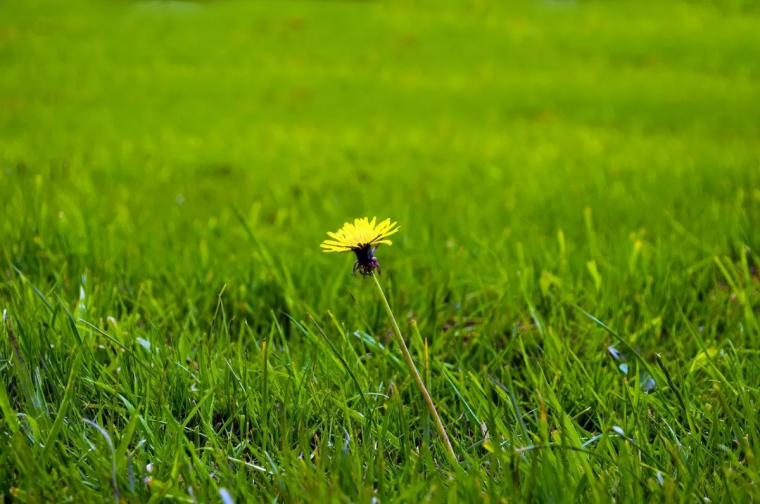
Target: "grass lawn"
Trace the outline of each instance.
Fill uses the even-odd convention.
[[[52,2],[0,0],[0,496],[2,502],[343,502],[732,503],[760,501],[760,12],[751,1],[420,1]],[[378,250],[383,290],[453,445],[457,461],[451,460],[406,364],[372,280],[352,276],[353,255],[323,254],[318,245],[346,221],[373,215],[398,221],[402,230]]]

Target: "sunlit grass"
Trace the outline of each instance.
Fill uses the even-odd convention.
[[[0,309],[6,313],[0,336],[0,494],[25,502],[178,500],[249,501],[388,501],[663,502],[744,502],[758,499],[760,341],[758,280],[760,199],[759,18],[743,2],[549,2],[520,7],[487,2],[291,2],[60,4],[0,3]],[[321,254],[324,231],[356,215],[391,215],[405,227],[382,254],[383,289],[407,345],[451,439],[459,464],[451,463],[400,351],[372,280],[350,275],[354,257]]]

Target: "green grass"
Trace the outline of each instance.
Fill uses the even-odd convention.
[[[386,2],[269,1],[192,4],[0,2],[0,307],[7,315],[0,334],[0,496],[21,502],[113,502],[116,491],[127,502],[221,502],[225,491],[236,501],[413,502],[757,502],[760,486],[760,233],[760,17],[752,2],[439,2],[390,0]],[[392,337],[392,328],[370,282],[350,276],[352,257],[322,254],[318,243],[345,221],[364,215],[393,218],[403,225],[392,246],[379,249],[384,289],[458,454],[459,467],[451,465]]]

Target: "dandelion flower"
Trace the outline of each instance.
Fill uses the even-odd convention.
[[[369,276],[376,270],[381,273],[380,266],[374,254],[380,244],[392,245],[392,241],[385,239],[396,233],[400,228],[397,223],[387,219],[377,225],[375,216],[371,221],[366,218],[355,219],[353,224],[347,222],[337,233],[327,232],[333,240],[326,240],[320,245],[324,252],[346,252],[353,251],[357,258],[353,270],[354,276],[358,270],[363,276]]]
[[[335,233],[327,232],[331,239],[323,241],[321,245],[324,252],[354,252],[357,258],[353,270],[354,275],[359,271],[364,277],[371,276],[383,306],[392,324],[395,337],[408,368],[422,396],[439,433],[445,445],[452,464],[458,465],[457,457],[432,399],[424,384],[411,356],[397,322],[377,277],[374,273],[376,269],[380,275],[380,266],[374,254],[380,244],[392,245],[388,237],[398,232],[400,228],[397,223],[387,219],[377,225],[375,216],[370,222],[367,217],[354,220],[353,224],[345,223],[343,227]]]

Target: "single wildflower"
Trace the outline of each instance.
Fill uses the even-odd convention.
[[[396,233],[400,229],[396,222],[387,219],[377,225],[375,216],[370,222],[368,218],[355,219],[353,224],[347,222],[337,233],[327,232],[333,240],[325,240],[321,245],[324,252],[346,252],[353,251],[357,258],[353,270],[355,276],[357,271],[366,277],[371,277],[383,306],[391,323],[396,341],[417,387],[425,402],[438,432],[445,445],[447,454],[453,465],[458,465],[457,457],[434,403],[415,365],[391,308],[376,275],[375,270],[380,274],[380,266],[374,254],[380,244],[392,245],[391,241],[386,238]]]
[[[387,219],[376,225],[376,216],[371,221],[367,217],[354,220],[353,224],[347,222],[337,233],[329,232],[327,233],[333,240],[326,240],[320,245],[324,252],[355,252],[357,260],[354,265],[353,274],[359,272],[364,276],[370,276],[376,270],[381,274],[380,264],[374,255],[377,248],[380,244],[392,245],[392,241],[385,239],[396,233],[400,228],[397,223]]]

